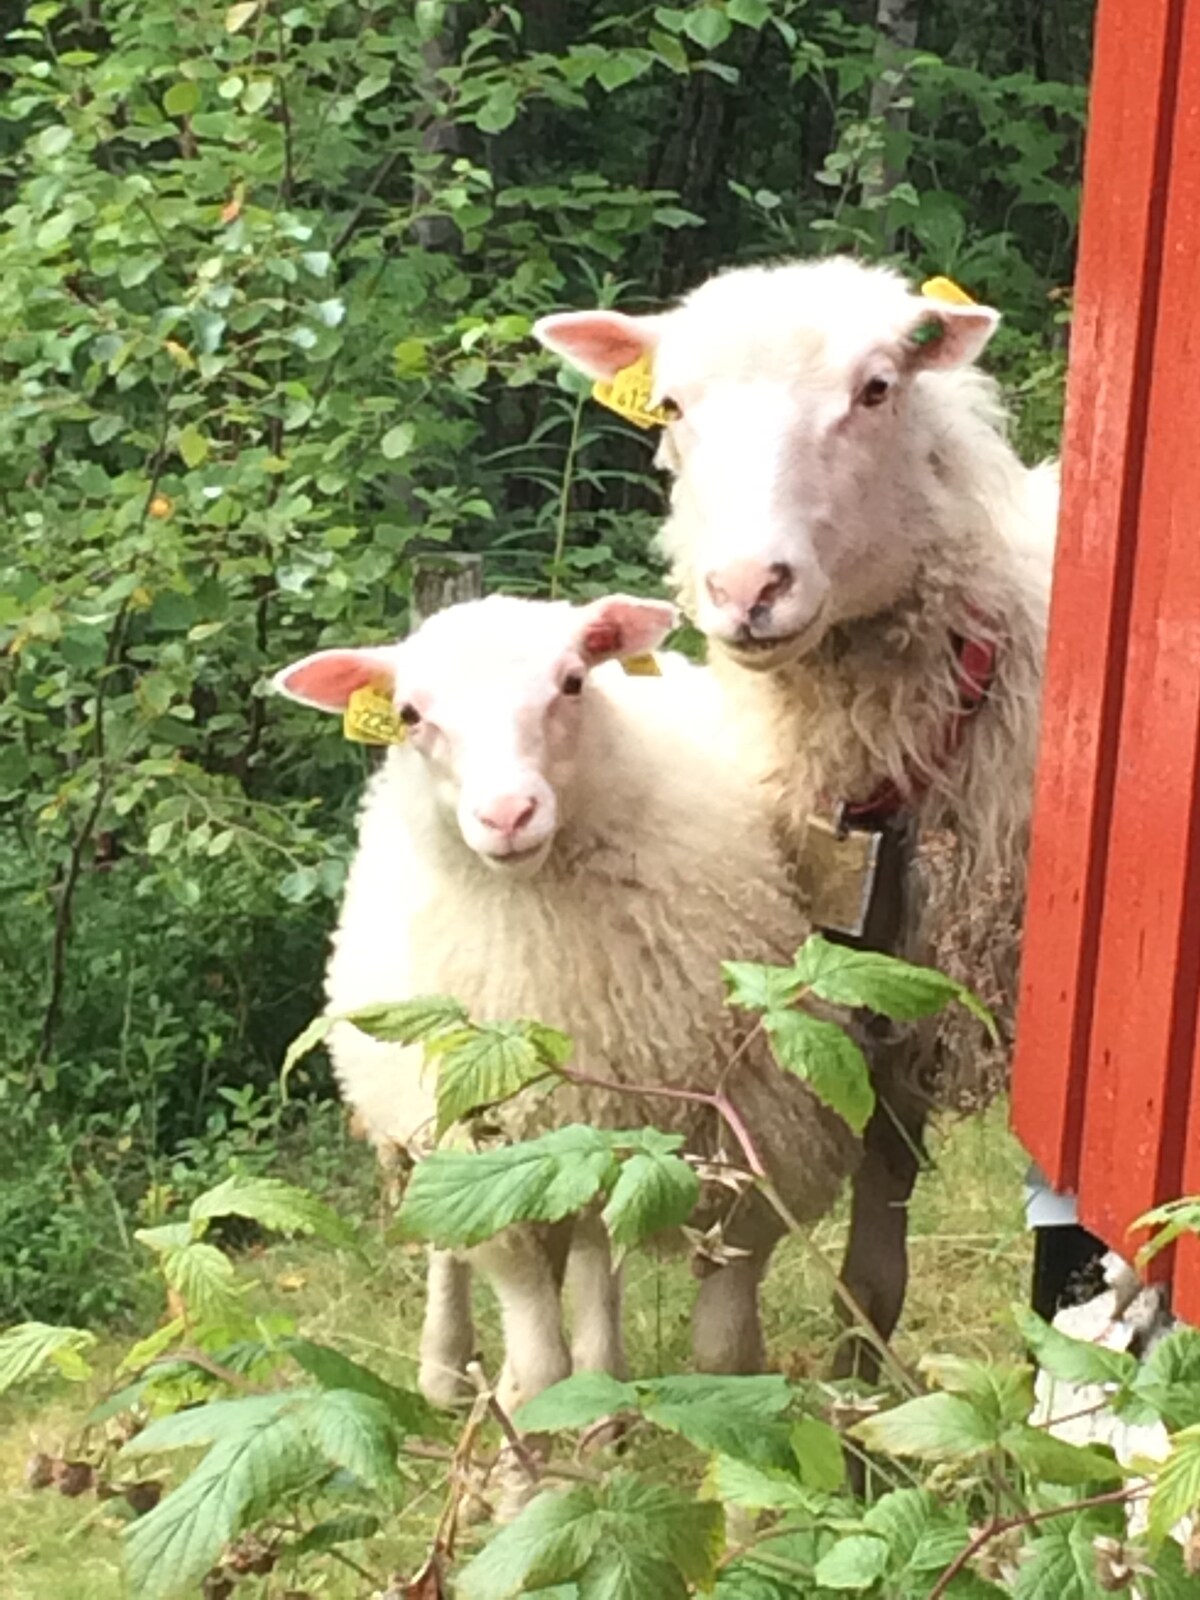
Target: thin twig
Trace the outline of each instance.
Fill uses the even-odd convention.
[[[721,1117],[736,1139],[748,1168],[757,1181],[759,1190],[783,1223],[788,1233],[796,1237],[832,1284],[834,1292],[863,1334],[879,1353],[883,1363],[905,1390],[914,1394],[921,1393],[921,1385],[882,1336],[857,1298],[830,1264],[776,1189],[754,1140],[740,1112],[724,1091],[711,1092],[635,1084],[603,1079],[568,1068],[559,1068],[561,1075],[575,1085],[608,1091],[671,1099],[709,1107]]]
[[[250,1394],[259,1394],[265,1392],[241,1374],[210,1357],[206,1352],[194,1347],[185,1347],[165,1353],[153,1359],[148,1365],[147,1370],[157,1366],[170,1365],[179,1361],[196,1367],[230,1386]]]
[[[1005,1519],[995,1519],[972,1540],[943,1572],[929,1593],[928,1600],[940,1600],[954,1580],[974,1556],[996,1537],[1015,1529],[1032,1526],[1056,1517],[1106,1505],[1125,1503],[1149,1492],[1148,1486],[1134,1486],[1102,1493],[1063,1505],[1056,1506]]]
[[[538,1464],[525,1444],[512,1421],[499,1403],[478,1361],[472,1360],[466,1364],[465,1371],[479,1394],[486,1398],[487,1410],[500,1427],[515,1458],[532,1483],[536,1484],[541,1477]]]
[[[574,469],[586,396],[582,392],[577,397],[563,469],[556,525],[556,537],[551,572],[549,596],[551,600],[558,598],[562,563],[564,557],[571,496],[574,478]]]

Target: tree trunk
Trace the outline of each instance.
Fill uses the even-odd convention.
[[[903,177],[903,166],[890,157],[888,148],[907,130],[909,119],[904,64],[905,56],[915,47],[918,27],[919,0],[878,0],[876,12],[877,37],[874,53],[875,76],[869,102],[869,116],[872,122],[880,124],[885,146],[878,156],[865,166],[862,173],[861,200],[865,206],[878,205]],[[881,227],[881,241],[885,250],[890,250],[894,243],[893,231],[885,226]]]

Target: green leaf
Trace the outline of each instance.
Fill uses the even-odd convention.
[[[189,115],[195,112],[200,102],[200,92],[198,86],[193,82],[186,80],[177,83],[168,89],[163,99],[163,107],[168,116],[176,117]]]
[[[726,13],[731,21],[758,30],[770,19],[772,12],[769,0],[727,0]]]
[[[470,1019],[460,1003],[449,997],[430,995],[407,1001],[373,1005],[347,1013],[344,1019],[372,1037],[387,1042],[413,1043],[436,1037],[440,1033],[469,1023]]]
[[[874,1110],[875,1095],[866,1061],[859,1048],[840,1025],[820,1020],[801,1010],[767,1012],[764,1020],[775,1057],[780,1066],[806,1081],[820,1100],[841,1115],[856,1133],[861,1133]]]
[[[727,1505],[735,1505],[754,1510],[793,1510],[813,1515],[819,1510],[820,1502],[812,1491],[784,1472],[769,1470],[727,1455],[717,1454],[713,1458],[705,1477],[705,1489],[716,1499]]]
[[[418,1164],[410,1180],[398,1219],[406,1236],[450,1247],[472,1245],[519,1221],[557,1221],[583,1208],[614,1181],[618,1170],[609,1139],[592,1128],[570,1125],[527,1143],[475,1153],[436,1151]]]
[[[632,1384],[622,1382],[604,1373],[580,1372],[553,1385],[517,1410],[514,1419],[523,1431],[550,1432],[586,1427],[614,1413],[635,1408],[638,1403],[638,1389]]]
[[[687,35],[703,48],[710,51],[714,50],[727,40],[732,31],[732,23],[724,10],[713,4],[706,4],[687,12],[683,26]]]
[[[616,1535],[597,1551],[579,1576],[578,1589],[579,1600],[645,1600],[648,1595],[656,1600],[686,1600],[689,1590],[679,1571],[668,1562],[640,1548],[619,1543]]]
[[[264,1227],[287,1234],[300,1233],[317,1237],[334,1244],[355,1248],[359,1245],[357,1231],[330,1207],[307,1191],[277,1179],[235,1173],[197,1198],[190,1207],[189,1218],[194,1227],[215,1218],[236,1215],[255,1221]]]
[[[913,1456],[931,1460],[968,1459],[996,1446],[999,1436],[998,1428],[980,1415],[974,1406],[960,1396],[941,1393],[916,1398],[888,1411],[861,1421],[849,1431],[870,1450],[900,1456]]]
[[[119,1452],[121,1460],[236,1439],[246,1432],[261,1429],[265,1424],[284,1414],[297,1415],[319,1391],[295,1389],[269,1394],[243,1396],[232,1399],[215,1400],[154,1419],[124,1444]]]
[[[723,962],[722,967],[729,1003],[745,1009],[760,1011],[768,1011],[786,1008],[800,992],[803,986],[793,969],[745,962]]]
[[[1096,1447],[1077,1446],[1057,1438],[1047,1431],[1021,1422],[1006,1429],[1001,1439],[1002,1447],[1031,1478],[1051,1483],[1071,1485],[1114,1484],[1123,1481],[1126,1474],[1113,1456]]]
[[[889,1554],[888,1546],[882,1539],[867,1535],[850,1535],[839,1540],[818,1562],[814,1575],[819,1584],[832,1590],[862,1590],[872,1587],[888,1567]]]
[[[961,1003],[987,1027],[994,1039],[996,1027],[989,1011],[962,985],[929,968],[916,966],[886,955],[834,944],[814,933],[797,954],[795,974],[814,994],[830,1003],[869,1009],[895,1020],[911,1020],[937,1013],[954,1001]]]
[[[596,1495],[590,1487],[580,1487],[564,1493],[543,1493],[533,1500],[509,1526],[502,1528],[459,1575],[458,1589],[462,1600],[506,1600],[525,1591],[525,1580],[538,1562],[544,1571],[551,1566],[560,1550],[568,1556],[579,1549],[577,1528],[585,1528],[582,1543],[589,1539],[596,1520]],[[570,1578],[587,1557],[583,1555],[561,1575]],[[558,1580],[548,1577],[546,1583]]]
[[[415,439],[415,428],[410,422],[402,422],[391,427],[383,436],[380,443],[381,452],[386,460],[396,460],[408,454],[412,449]]]
[[[177,443],[180,454],[189,470],[197,468],[207,459],[209,448],[208,442],[198,428],[190,424],[181,431]]]
[[[921,1359],[920,1368],[937,1387],[968,1398],[990,1423],[1023,1422],[1034,1407],[1033,1376],[1027,1367],[1011,1367],[944,1355],[932,1355]]]
[[[242,30],[254,15],[258,8],[258,0],[241,0],[241,2],[230,6],[226,13],[225,20],[226,33],[235,34]]]
[[[374,1537],[382,1529],[381,1519],[372,1513],[351,1512],[314,1525],[299,1540],[289,1547],[298,1554],[327,1552],[345,1543]]]
[[[280,1073],[280,1088],[286,1102],[287,1082],[295,1066],[309,1053],[323,1043],[337,1020],[332,1015],[322,1014],[313,1019],[288,1047]]]
[[[1200,1424],[1200,1330],[1189,1327],[1178,1327],[1166,1338],[1156,1345],[1147,1360],[1139,1366],[1131,1387],[1131,1395],[1134,1401],[1150,1408],[1171,1432]]]
[[[378,1492],[386,1492],[399,1481],[396,1457],[402,1435],[390,1406],[373,1396],[348,1389],[326,1390],[303,1410],[302,1420],[315,1448],[323,1458],[350,1473],[362,1483]]]
[[[614,1477],[607,1486],[605,1503],[614,1520],[614,1536],[674,1565],[683,1578],[701,1588],[711,1587],[724,1543],[724,1517],[722,1508],[710,1502],[700,1502],[669,1487],[624,1474]],[[635,1591],[640,1600],[654,1590]],[[586,1592],[586,1574],[580,1593]]]
[[[407,1434],[439,1435],[445,1431],[445,1423],[437,1412],[418,1394],[391,1384],[370,1369],[360,1365],[333,1348],[299,1338],[284,1340],[283,1349],[325,1389],[349,1390],[374,1398],[388,1408],[395,1422]]]
[[[476,124],[483,133],[497,134],[509,127],[516,118],[518,106],[518,91],[515,83],[503,82],[491,91],[476,117]]]
[[[205,1242],[194,1241],[180,1247],[168,1248],[160,1256],[160,1267],[167,1284],[179,1294],[192,1318],[201,1321],[226,1321],[235,1324],[244,1317],[243,1298],[246,1288],[236,1285],[233,1265],[219,1249]]]
[[[685,1223],[699,1200],[700,1184],[696,1171],[672,1151],[679,1142],[657,1133],[661,1148],[641,1150],[624,1160],[603,1217],[613,1242],[620,1247],[638,1245],[650,1236]],[[658,1130],[647,1129],[646,1137],[656,1134]]]
[[[274,91],[274,83],[272,78],[257,78],[248,84],[242,96],[242,106],[246,113],[254,115],[263,110],[272,98]]]
[[[970,1540],[964,1507],[945,1506],[924,1489],[910,1488],[891,1491],[869,1508],[863,1516],[863,1528],[885,1540],[890,1552],[889,1571],[892,1576],[940,1573]]]
[[[117,1369],[118,1373],[136,1371],[148,1365],[167,1350],[185,1332],[186,1324],[184,1317],[176,1317],[133,1345],[123,1358]]]
[[[543,1079],[549,1074],[537,1047],[518,1024],[484,1024],[464,1030],[439,1043],[437,1088],[438,1138],[451,1126],[477,1110],[506,1101],[525,1087]]]
[[[790,1426],[781,1420],[794,1398],[785,1380],[779,1375],[723,1377],[694,1374],[638,1382],[643,1414],[655,1425],[679,1434],[701,1451],[715,1451],[765,1469],[783,1469],[794,1478],[796,1471]]]
[[[63,1375],[71,1379],[86,1378],[91,1370],[82,1359],[82,1351],[96,1345],[96,1336],[84,1329],[33,1322],[13,1326],[0,1335],[0,1394],[50,1365],[55,1365]]]
[[[1054,1328],[1031,1309],[1020,1305],[1013,1305],[1013,1313],[1019,1331],[1039,1366],[1053,1377],[1074,1384],[1124,1384],[1136,1375],[1139,1366],[1136,1358],[1125,1352],[1106,1349],[1091,1343],[1074,1339]]]
[[[131,1524],[124,1534],[128,1578],[140,1600],[159,1600],[163,1596],[191,1588],[205,1575],[229,1540],[273,1506],[285,1494],[295,1490],[312,1477],[317,1463],[299,1412],[287,1409],[268,1414],[214,1445],[189,1478],[147,1514]]]
[[[62,124],[53,124],[43,129],[36,142],[39,153],[44,157],[52,159],[64,153],[73,142],[75,136],[72,129]]]
[[[1094,1541],[1097,1536],[1124,1538],[1126,1533],[1123,1507],[1092,1509],[1074,1516],[1066,1515],[1043,1523],[1038,1533],[1024,1545],[1021,1562],[1012,1585],[1013,1600],[1104,1600],[1104,1592],[1099,1583]]]
[[[1172,1438],[1170,1453],[1156,1474],[1149,1507],[1148,1531],[1153,1542],[1159,1543],[1168,1537],[1176,1523],[1200,1507],[1200,1427],[1192,1427],[1179,1432]]]
[[[845,1474],[845,1459],[841,1439],[836,1429],[818,1418],[806,1417],[796,1423],[791,1430],[791,1445],[799,1467],[802,1480],[809,1488],[834,1492],[842,1487]]]

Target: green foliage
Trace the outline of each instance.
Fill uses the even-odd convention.
[[[86,1379],[91,1370],[82,1353],[96,1342],[95,1335],[85,1329],[53,1326],[37,1323],[24,1323],[11,1328],[0,1336],[0,1394],[51,1364],[64,1376],[74,1379]]]
[[[953,275],[1006,312],[994,360],[1018,403],[1018,438],[1033,453],[1054,449],[1060,406],[1091,6],[1070,0],[1050,20],[971,20],[946,0],[922,6],[920,49],[904,62],[900,116],[882,117],[873,99],[886,67],[865,14],[818,0],[730,0],[638,9],[601,1],[496,9],[426,0],[401,8],[318,0],[301,7],[52,0],[9,14],[0,103],[6,202],[0,221],[0,665],[0,1003],[9,1022],[0,1059],[0,1167],[22,1174],[0,1207],[0,1296],[28,1316],[54,1317],[79,1300],[108,1315],[129,1296],[125,1217],[148,1186],[199,1190],[237,1160],[266,1161],[282,1133],[277,1104],[224,1098],[271,1092],[286,1043],[315,1008],[325,930],[344,875],[353,802],[371,758],[341,742],[335,725],[264,699],[268,671],[325,641],[392,637],[407,625],[412,561],[450,547],[483,554],[490,587],[580,595],[658,585],[649,540],[662,500],[644,446],[532,347],[532,319],[561,304],[657,304],[716,265],[782,253],[850,249]],[[39,1166],[56,1166],[58,1227],[48,1229]],[[295,1081],[302,1101],[327,1090],[328,1078],[310,1069]],[[882,159],[895,179],[882,189],[867,181]]]
[[[994,1033],[994,1024],[986,1008],[963,986],[929,968],[915,966],[892,957],[833,944],[816,933],[801,947],[792,966],[784,968],[741,962],[722,963],[730,1004],[760,1013],[778,1065],[806,1081],[821,1100],[842,1116],[857,1133],[862,1133],[875,1107],[875,1094],[865,1056],[845,1028],[807,1013],[803,1006],[807,996],[840,1007],[868,1009],[897,1021],[910,1021],[936,1013],[952,1003],[962,1004]]]

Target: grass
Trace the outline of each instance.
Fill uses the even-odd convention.
[[[1006,1309],[1027,1294],[1029,1246],[1022,1221],[1021,1180],[1025,1163],[999,1107],[983,1119],[957,1124],[937,1139],[932,1167],[920,1180],[911,1208],[912,1282],[896,1350],[911,1362],[930,1350],[1004,1359],[1020,1352]],[[91,1388],[49,1383],[30,1395],[0,1403],[0,1597],[4,1600],[125,1600],[119,1553],[119,1521],[110,1504],[25,1487],[24,1464],[34,1451],[62,1452],[100,1385]],[[422,1305],[422,1257],[400,1249],[378,1250],[368,1265],[308,1244],[282,1244],[253,1253],[242,1262],[261,1283],[260,1302],[291,1313],[307,1335],[330,1342],[389,1377],[411,1384]],[[836,1331],[824,1281],[805,1249],[791,1240],[780,1249],[766,1289],[764,1315],[773,1363],[795,1376],[823,1369]],[[690,1280],[685,1263],[636,1257],[629,1265],[628,1329],[631,1363],[636,1373],[687,1369]],[[439,1467],[419,1468],[403,1517],[374,1539],[351,1547],[355,1559],[379,1578],[417,1566],[440,1505]],[[302,1573],[243,1581],[236,1600],[281,1600],[290,1585],[326,1600],[366,1600],[372,1586],[356,1573],[326,1560]],[[816,1243],[835,1262],[845,1239],[845,1219],[841,1210],[816,1230]],[[101,1349],[104,1362],[114,1366],[123,1346],[112,1340]],[[480,1318],[492,1360],[495,1356],[494,1324]],[[354,1194],[365,1193],[370,1174],[360,1165]],[[677,1444],[662,1459],[677,1474]],[[638,1458],[650,1466],[656,1445]]]

